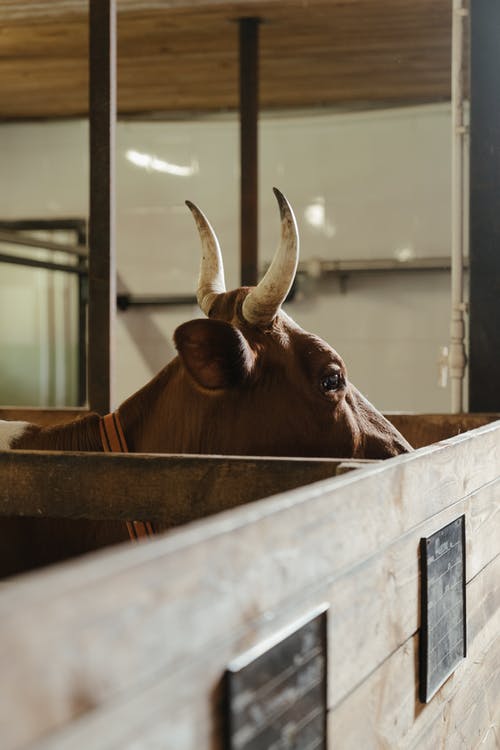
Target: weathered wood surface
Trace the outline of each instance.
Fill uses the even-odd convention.
[[[61,561],[128,540],[129,534],[125,521],[142,520],[152,521],[156,532],[195,520],[251,501],[335,475],[338,466],[344,471],[352,466],[350,461],[311,459],[275,459],[192,456],[13,451],[0,453],[0,579]]]
[[[123,114],[182,111],[214,111],[238,108],[237,20],[242,17],[262,17],[262,107],[273,108],[376,103],[380,105],[442,101],[450,98],[451,30],[451,9],[448,0],[384,0],[375,4],[370,0],[308,0],[306,4],[300,0],[170,0],[166,2],[135,0],[118,0],[118,111]],[[0,3],[2,34],[0,117],[6,118],[81,116],[87,114],[87,2],[83,0],[13,0]]]
[[[498,646],[500,531],[500,423],[496,423],[419,451],[225,513],[135,547],[130,545],[3,585],[0,594],[0,732],[5,750],[26,747],[46,750],[131,748],[169,741],[174,748],[220,748],[220,679],[229,660],[322,602],[329,602],[329,697],[331,746],[343,748],[377,747],[436,747],[447,732],[459,747],[487,746],[499,731]],[[467,525],[467,583],[469,614],[469,656],[426,708],[417,703],[415,650],[419,623],[418,542],[464,512]]]
[[[470,414],[466,413],[460,414],[411,414],[390,412],[385,415],[407,439],[413,447],[418,448],[446,439],[500,419],[500,413]]]
[[[500,554],[467,586],[469,637],[468,655],[430,703],[424,706],[418,702],[418,634],[413,635],[329,715],[329,727],[332,737],[338,738],[334,746],[345,750],[357,750],[361,748],[412,748],[416,750],[490,748],[499,748],[500,731]],[[362,715],[363,721],[352,720]]]
[[[30,422],[45,426],[53,424],[64,423],[85,415],[89,413],[88,408],[74,408],[70,407],[66,408],[22,407],[11,407],[5,406],[0,408],[0,420],[17,420]]]
[[[339,465],[348,466],[349,462],[342,459],[317,459],[145,454],[119,454],[37,451],[0,451],[0,516],[21,516],[105,520],[123,520],[146,519],[167,527],[177,526],[251,501],[334,476]],[[356,460],[355,466],[364,464]]]

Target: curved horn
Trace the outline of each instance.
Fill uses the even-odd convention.
[[[287,296],[293,282],[297,268],[299,252],[299,237],[296,221],[291,207],[286,198],[277,188],[273,188],[279,206],[281,221],[281,240],[271,264],[266,273],[255,289],[251,291],[244,301],[242,309],[243,316],[247,322],[253,325],[267,325],[273,320]]]
[[[226,290],[222,257],[219,243],[216,235],[208,220],[200,209],[190,201],[186,200],[186,204],[193,214],[200,236],[202,247],[202,254],[197,293],[197,301],[202,311],[208,316],[210,308],[216,296]]]

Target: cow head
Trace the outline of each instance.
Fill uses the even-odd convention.
[[[215,453],[376,458],[385,458],[411,450],[410,445],[388,420],[370,404],[349,380],[345,364],[339,354],[320,338],[301,329],[281,308],[293,281],[298,261],[298,230],[293,212],[286,198],[275,188],[281,216],[281,241],[271,265],[257,287],[226,292],[221,252],[216,235],[205,216],[194,204],[187,202],[197,224],[202,244],[202,258],[197,297],[200,307],[207,317],[185,323],[176,330],[174,337],[181,365],[175,377],[180,400],[187,406],[183,431],[198,435],[193,446],[183,446],[184,450]]]

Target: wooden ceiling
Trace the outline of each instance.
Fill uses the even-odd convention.
[[[268,0],[217,2],[169,0],[118,0],[118,112],[123,115],[141,115],[232,110],[238,107],[238,17],[261,17],[260,46],[261,108],[356,107],[440,101],[450,99],[451,20],[451,0]],[[0,7],[0,119],[78,116],[87,114],[87,0],[3,0]]]

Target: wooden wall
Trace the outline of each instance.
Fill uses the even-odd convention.
[[[39,750],[135,748],[160,746],[181,749],[222,748],[221,680],[228,661],[322,603],[328,603],[328,714],[329,748],[378,748],[495,747],[500,735],[500,425],[496,422],[418,451],[226,512],[136,546],[128,545],[6,583],[0,588],[0,733],[3,750],[35,747]],[[464,513],[466,521],[466,576],[468,655],[429,704],[418,701],[419,541]]]

